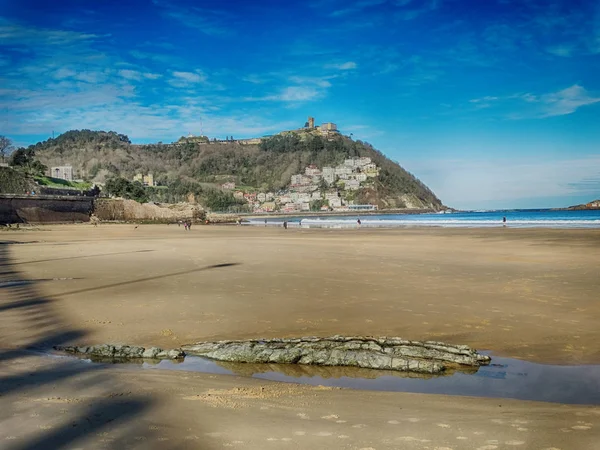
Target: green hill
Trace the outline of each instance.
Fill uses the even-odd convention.
[[[232,198],[231,194],[222,192],[218,187],[227,180],[260,192],[279,191],[289,186],[292,175],[303,173],[306,166],[313,164],[319,167],[338,165],[348,158],[369,157],[379,168],[378,175],[359,190],[349,194],[355,201],[376,203],[381,208],[397,208],[410,207],[440,209],[442,204],[432,191],[415,177],[368,144],[339,135],[329,139],[310,133],[288,133],[263,140],[259,145],[243,145],[234,141],[206,143],[180,141],[177,145],[169,144],[132,145],[127,136],[111,132],[83,130],[72,130],[52,139],[31,146],[40,162],[48,166],[69,164],[73,166],[74,176],[90,182],[103,182],[112,177],[118,176],[131,180],[136,173],[152,173],[156,182],[167,189],[152,189],[149,195],[153,200],[174,202],[184,200],[191,195],[225,206]]]

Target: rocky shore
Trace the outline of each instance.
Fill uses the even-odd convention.
[[[423,342],[384,337],[378,338],[357,336],[353,337],[333,336],[327,338],[309,337],[293,339],[262,339],[239,341],[202,342],[181,347],[187,354],[206,357],[214,360],[243,363],[269,363],[356,367],[374,369],[433,374],[442,372],[449,366],[477,366],[490,364],[490,357],[480,354],[467,346],[456,346],[434,341]]]

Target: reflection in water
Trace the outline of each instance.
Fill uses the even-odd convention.
[[[600,365],[589,366],[564,366],[546,365],[506,358],[494,357],[492,365],[458,370],[449,370],[440,375],[420,374],[345,367],[332,367],[297,365],[231,363],[211,360],[200,357],[189,356],[182,360],[132,360],[127,362],[146,369],[160,369],[190,371],[229,375],[247,376],[266,380],[367,390],[374,390],[501,398],[506,398],[574,404],[589,404],[600,405]],[[111,363],[124,361],[104,360],[98,362]]]
[[[289,377],[297,378],[304,377],[318,377],[325,379],[355,378],[368,379],[376,379],[383,376],[388,376],[406,378],[430,379],[442,376],[449,376],[459,370],[465,373],[469,373],[473,374],[477,372],[477,367],[465,366],[455,369],[447,370],[439,374],[427,374],[386,370],[378,370],[363,368],[359,368],[344,366],[326,366],[291,364],[265,364],[237,363],[222,361],[213,361],[218,365],[231,372],[237,375],[254,377],[252,376],[267,375],[270,373],[277,373]]]

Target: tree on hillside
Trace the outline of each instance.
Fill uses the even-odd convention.
[[[319,200],[314,200],[310,202],[310,207],[311,211],[320,211],[323,206],[328,206],[328,201],[323,199],[317,199]]]
[[[106,191],[109,195],[137,201],[141,203],[144,203],[148,201],[148,197],[143,185],[138,182],[132,182],[124,178],[118,177],[107,179],[105,187]]]
[[[34,161],[35,152],[31,148],[27,149],[21,147],[14,151],[11,156],[10,163],[11,166],[19,167],[23,167],[28,165]]]
[[[10,165],[20,169],[35,176],[43,176],[47,170],[47,167],[39,161],[35,159],[35,151],[31,148],[26,149],[24,148],[19,148],[12,153],[10,161]]]
[[[12,141],[8,138],[5,136],[0,135],[0,155],[2,158],[2,163],[3,161],[4,163],[6,154],[12,149]]]

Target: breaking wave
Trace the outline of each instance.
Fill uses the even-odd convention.
[[[503,227],[504,223],[500,220],[470,220],[466,219],[442,220],[412,219],[408,220],[388,219],[361,219],[361,223],[359,226],[357,220],[335,219],[302,219],[300,223],[302,228],[355,228],[359,227],[363,228],[368,227],[372,228],[385,227],[435,226],[440,227]],[[505,226],[522,228],[529,227],[560,228],[600,228],[600,220],[512,220],[507,222]]]

